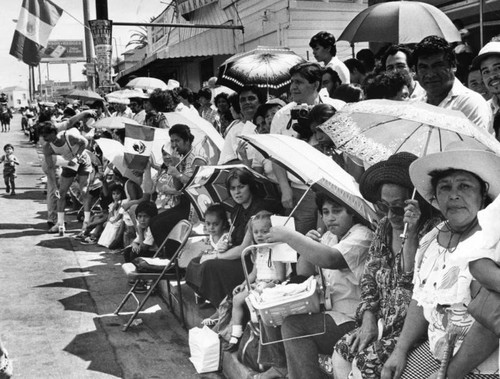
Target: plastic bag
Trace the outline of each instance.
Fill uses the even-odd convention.
[[[220,342],[218,334],[214,332],[206,326],[202,328],[195,327],[189,330],[189,344],[191,356],[189,359],[193,364],[198,374],[217,371],[220,371],[220,356],[221,358],[220,349]]]
[[[105,247],[109,247],[111,243],[115,240],[121,225],[120,221],[115,223],[107,222],[103,231],[98,241],[98,245]]]

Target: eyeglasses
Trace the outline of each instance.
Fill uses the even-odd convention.
[[[403,217],[405,212],[404,207],[400,206],[391,206],[388,204],[382,201],[377,201],[375,204],[376,208],[381,212],[387,215],[390,210],[394,215]]]

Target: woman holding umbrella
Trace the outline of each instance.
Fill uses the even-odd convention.
[[[347,378],[350,372],[360,372],[362,378],[380,378],[380,372],[383,364],[393,350],[403,325],[412,293],[413,262],[419,238],[437,222],[431,218],[432,208],[420,197],[416,200],[409,200],[414,189],[409,176],[409,165],[418,158],[410,153],[403,152],[391,156],[387,160],[379,162],[368,168],[360,179],[360,191],[364,198],[375,204],[380,213],[384,214],[370,247],[361,282],[361,301],[356,312],[357,328],[342,338],[335,346],[332,365],[335,378]],[[401,236],[405,222],[408,222],[408,235],[403,248]]]
[[[399,378],[492,378],[498,376],[498,359],[494,352],[498,347],[498,338],[490,331],[474,320],[467,308],[471,300],[470,286],[472,278],[468,263],[473,260],[480,243],[475,235],[479,231],[478,212],[500,194],[500,158],[480,145],[460,141],[448,145],[443,152],[431,154],[418,159],[410,167],[410,177],[418,192],[431,204],[442,212],[445,220],[423,237],[415,258],[414,289],[403,328],[393,352],[383,367],[381,375],[382,379]]]
[[[152,219],[150,226],[154,238],[157,243],[161,243],[178,221],[189,218],[190,210],[190,203],[186,196],[181,194],[180,190],[190,179],[196,166],[202,166],[207,164],[207,157],[204,156],[203,150],[193,145],[194,137],[191,133],[190,129],[187,125],[179,124],[175,124],[169,130],[171,149],[164,147],[162,153],[164,161],[156,178],[155,182],[156,204],[158,208],[159,214]]]

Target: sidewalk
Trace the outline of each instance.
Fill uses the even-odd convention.
[[[120,267],[122,257],[98,246],[82,245],[71,237],[71,231],[80,228],[73,216],[69,217],[67,237],[47,234],[45,196],[38,179],[43,176],[40,166],[40,155],[20,130],[20,118],[17,114],[12,122],[11,133],[0,133],[2,150],[5,143],[13,143],[16,155],[21,163],[17,170],[16,196],[5,195],[3,180],[0,184],[0,258],[0,335],[13,361],[15,378],[93,378],[222,378],[219,374],[197,375],[190,361],[187,333],[166,308],[165,304],[157,297],[153,297],[140,315],[144,324],[131,328],[127,333],[120,331],[128,316],[116,316],[112,313],[128,289],[127,282]],[[131,311],[133,305],[131,301],[124,311]]]

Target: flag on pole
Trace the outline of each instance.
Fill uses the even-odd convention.
[[[124,161],[127,167],[132,170],[143,170],[145,169],[150,158],[152,156],[155,163],[160,164],[162,163],[161,154],[161,147],[170,141],[168,130],[139,125],[125,124],[125,137],[124,144],[125,148],[124,157]]]
[[[32,66],[36,66],[40,63],[41,57],[40,52],[41,48],[47,46],[49,36],[53,28],[63,13],[63,9],[54,4],[49,0],[23,0],[23,2],[14,35],[10,51],[10,54],[27,64]]]

